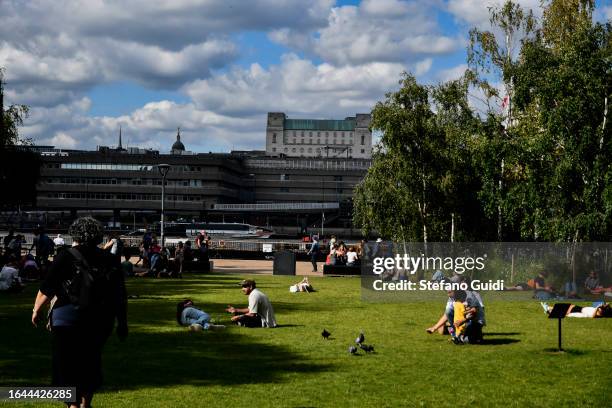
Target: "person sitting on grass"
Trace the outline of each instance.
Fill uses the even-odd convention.
[[[584,283],[584,287],[593,294],[599,294],[608,292],[612,292],[612,286],[608,287],[604,287],[600,282],[597,272],[591,271],[589,275],[586,279]]]
[[[188,326],[190,331],[215,330],[225,329],[225,325],[217,325],[211,324],[211,319],[209,314],[195,307],[193,302],[190,298],[178,303],[177,306],[176,318],[179,325],[184,326]]]
[[[454,329],[452,339],[455,344],[478,343],[482,342],[482,326],[477,319],[478,313],[478,307],[474,302],[469,300],[466,291],[460,290],[456,290],[453,296],[455,300],[453,304],[453,323]]]
[[[571,304],[566,313],[566,317],[585,318],[608,318],[612,317],[612,308],[610,304],[606,303],[603,303],[596,307],[590,306],[582,306]],[[540,302],[546,314],[550,314],[553,307],[544,302]]]
[[[19,277],[18,260],[12,253],[8,259],[8,263],[4,265],[0,271],[0,291],[8,293],[17,293],[22,291],[25,287],[22,283],[21,278]]]
[[[544,301],[549,300],[557,296],[556,293],[552,287],[546,283],[546,279],[548,275],[546,271],[541,271],[538,275],[534,280],[534,298]]]
[[[474,291],[460,291],[465,293],[465,301],[463,315],[463,319],[467,320],[464,334],[467,341],[471,343],[481,343],[483,338],[482,329],[486,324],[484,304],[478,292]],[[454,339],[455,335],[455,321],[460,323],[461,319],[455,320],[455,305],[457,291],[447,291],[448,297],[444,313],[440,318],[436,324],[426,329],[427,333],[431,334],[437,332],[440,334],[450,334]],[[456,315],[461,317],[462,315]]]
[[[269,299],[263,292],[256,288],[256,282],[252,280],[244,280],[240,283],[243,294],[248,296],[249,303],[247,308],[236,308],[230,305],[225,310],[233,315],[231,319],[236,325],[247,327],[263,327],[272,328],[277,326],[274,311]]]

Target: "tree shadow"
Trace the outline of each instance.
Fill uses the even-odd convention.
[[[279,383],[283,381],[286,373],[314,374],[333,369],[332,365],[306,361],[297,353],[285,346],[261,343],[241,330],[260,330],[272,337],[276,329],[245,329],[233,328],[218,332],[189,332],[186,328],[177,326],[165,329],[161,332],[146,331],[150,326],[146,324],[132,331],[125,342],[120,343],[114,335],[108,341],[103,354],[105,389],[134,389],[191,384],[196,385],[222,385]],[[10,329],[14,336],[3,340],[3,354],[0,358],[1,373],[0,383],[15,385],[49,384],[51,372],[51,335],[43,329],[34,329],[27,323],[27,318],[12,322]]]
[[[284,325],[279,329],[250,329],[231,327],[219,332],[190,332],[184,327],[178,326],[175,320],[175,301],[162,297],[156,297],[157,292],[168,296],[166,289],[159,292],[161,286],[148,292],[144,299],[130,299],[128,313],[135,318],[130,321],[130,333],[126,342],[120,343],[114,335],[108,340],[103,357],[105,380],[105,389],[132,389],[189,384],[211,384],[228,385],[254,383],[281,383],[288,373],[314,374],[335,369],[333,365],[305,360],[302,355],[292,350],[291,345],[270,344],[265,340],[281,334],[274,331],[299,325]],[[0,356],[0,384],[22,385],[49,384],[51,373],[51,334],[42,328],[34,329],[29,321],[31,306],[37,288],[28,287],[25,292],[7,299],[0,298],[2,309],[2,335],[0,341],[3,350]],[[226,305],[219,303],[202,303],[203,310],[222,313]],[[177,290],[172,293],[182,293]]]

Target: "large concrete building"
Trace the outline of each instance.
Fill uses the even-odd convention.
[[[371,120],[371,114],[358,114],[354,117],[348,117],[342,120],[290,119],[284,113],[270,112],[268,116],[266,134],[266,155],[280,157],[356,158],[363,159],[370,159],[372,151],[372,135],[369,128]]]
[[[262,225],[319,225],[325,220],[326,226],[350,227],[351,204],[354,187],[364,176],[371,163],[369,159],[346,156],[296,157],[267,155],[264,151],[235,152],[219,154],[189,152],[180,140],[180,132],[170,150],[171,154],[161,154],[157,151],[122,147],[120,142],[117,148],[100,147],[95,151],[62,150],[41,146],[33,147],[44,159],[38,188],[36,210],[62,214],[64,220],[85,212],[99,215],[109,221],[128,223],[133,220],[155,220],[159,219],[162,179],[156,166],[163,163],[171,166],[166,181],[165,211],[170,219],[186,218],[243,222]],[[370,136],[366,135],[364,151],[371,152]]]

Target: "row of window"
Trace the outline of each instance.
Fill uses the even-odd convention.
[[[44,167],[51,168],[56,168],[78,170],[95,170],[118,171],[157,171],[157,166],[153,164],[120,164],[98,163],[46,163]],[[169,172],[202,172],[202,166],[171,165]]]
[[[245,161],[247,168],[258,168],[281,169],[318,170],[336,170],[340,171],[353,170],[367,170],[371,165],[371,160],[340,160],[318,159],[314,158],[309,160],[299,159],[276,159],[272,160],[266,159],[249,159]]]
[[[67,192],[63,193],[47,193],[45,197],[53,199],[67,199],[90,200],[118,200],[141,201],[161,201],[161,195],[153,194],[143,194],[127,193],[123,194],[103,193],[86,193],[78,192],[70,193]],[[202,196],[194,195],[166,195],[166,201],[185,201],[193,202],[202,200]],[[288,193],[291,191],[289,187],[280,187],[279,192]],[[343,194],[344,189],[339,187],[334,190],[339,194]],[[268,191],[262,191],[262,193],[271,192],[269,188]],[[299,193],[303,193],[300,189]]]
[[[140,179],[94,178],[77,178],[64,177],[60,178],[49,178],[45,181],[50,184],[70,184],[93,185],[146,185],[161,186],[162,180],[158,178],[154,179]],[[166,180],[166,186],[185,187],[200,187],[205,183],[201,180]]]
[[[315,136],[319,137],[323,136],[328,137],[331,132],[333,137],[340,136],[342,137],[347,136],[352,137],[354,132],[338,131],[329,132],[327,131],[323,132],[321,131],[317,131]],[[285,136],[291,136],[295,137],[299,136],[303,137],[307,136],[309,137],[313,137],[313,131],[308,131],[307,133],[304,131],[297,131],[285,131]],[[273,136],[277,135],[273,132]]]
[[[334,135],[333,143],[329,138],[326,137],[323,144],[327,145],[331,143],[336,144],[340,144],[345,145],[343,144],[353,145],[352,132],[351,137],[346,143],[343,135],[339,143]],[[283,143],[288,144],[297,144],[297,140],[294,136],[290,141],[288,136],[283,137]],[[272,139],[273,144],[277,143],[277,134],[273,132]],[[365,135],[361,135],[361,145],[365,145]],[[307,144],[314,144],[312,139],[308,139]],[[321,139],[317,139],[316,142],[317,145],[321,145]],[[305,144],[305,139],[301,138],[300,144]]]
[[[328,150],[333,154],[345,153],[348,149],[344,149],[328,148],[330,149],[319,148],[314,151],[321,156],[326,155]],[[305,148],[300,148],[299,151],[300,154],[306,153]],[[291,153],[297,153],[297,148],[291,148]],[[312,154],[314,149],[308,148],[306,152]],[[349,147],[348,152],[349,156],[352,155],[352,149]],[[289,153],[289,148],[284,148],[283,151],[285,153]],[[273,147],[271,152],[277,152],[277,148]],[[365,154],[365,149],[361,149],[361,154]]]
[[[122,200],[157,201],[161,201],[161,194],[142,194],[126,193],[124,194],[120,193],[116,194],[112,193],[87,193],[79,192],[71,193],[65,192],[67,193],[47,193],[47,198],[62,199],[98,200]],[[167,201],[201,201],[202,197],[197,195],[180,195],[170,194],[165,196]]]

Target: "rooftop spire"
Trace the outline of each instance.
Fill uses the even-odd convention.
[[[122,150],[122,129],[120,125],[119,136],[118,150]]]

